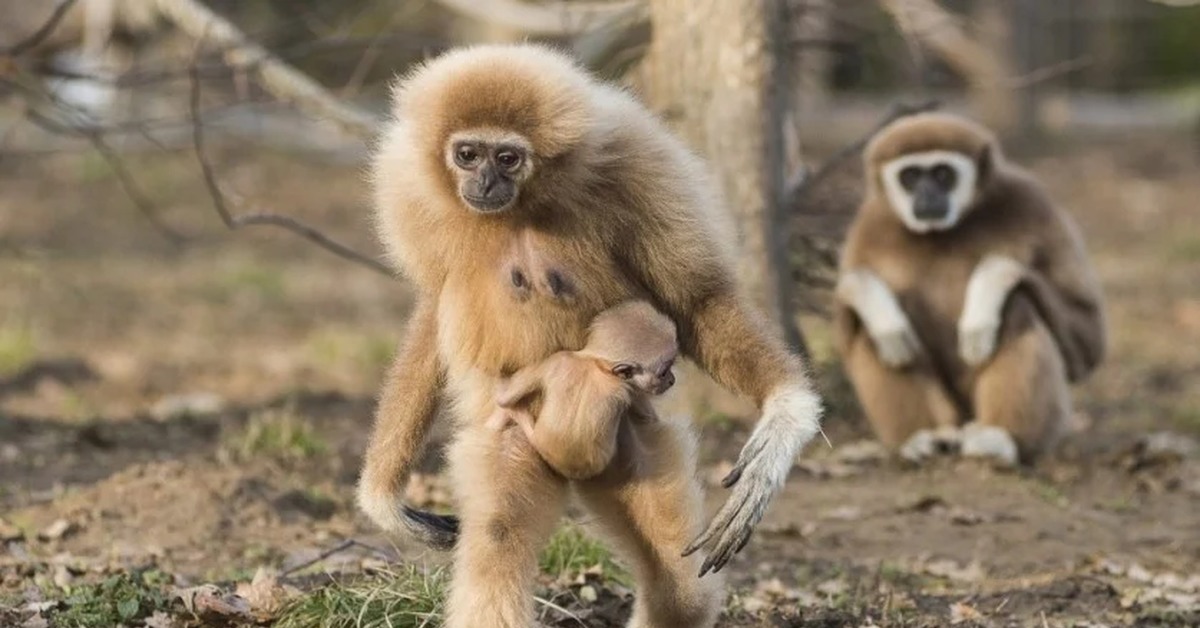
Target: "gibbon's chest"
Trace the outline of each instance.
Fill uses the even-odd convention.
[[[909,235],[896,245],[879,255],[871,266],[897,296],[906,312],[930,325],[954,327],[963,310],[967,285],[976,266],[988,255],[998,254],[1007,256],[1027,265],[1032,263],[1034,255],[1033,248],[1022,241],[1000,237],[982,238],[971,232],[950,233],[919,236]]]
[[[495,374],[507,374],[561,350],[577,350],[586,343],[586,329],[597,312],[630,296],[628,282],[623,278],[616,260],[599,244],[578,233],[545,233],[526,228],[499,231],[472,255],[469,263],[459,264],[449,273],[439,301],[439,340],[444,356],[453,364]]]

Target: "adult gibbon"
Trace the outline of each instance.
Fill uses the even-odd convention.
[[[904,118],[883,129],[866,149],[867,194],[846,240],[836,292],[838,341],[848,374],[874,430],[883,443],[912,459],[931,454],[944,434],[958,442],[964,455],[991,457],[1004,464],[1029,461],[1054,443],[1071,411],[1068,384],[1087,376],[1105,355],[1105,325],[1101,292],[1076,225],[1029,174],[1006,160],[990,131],[952,114],[928,113]]]
[[[763,414],[725,483],[732,494],[705,529],[691,427],[681,421],[630,422],[630,438],[618,455],[636,455],[637,461],[570,486],[634,571],[638,586],[631,627],[711,627],[723,603],[720,578],[700,576],[719,569],[742,547],[784,481],[798,451],[819,429],[820,404],[801,362],[739,292],[728,216],[701,163],[646,108],[621,89],[599,82],[563,55],[534,44],[456,49],[417,68],[396,85],[394,114],[372,162],[378,231],[397,267],[414,283],[419,297],[400,350],[383,390],[357,493],[360,506],[378,525],[454,543],[455,551],[445,624],[451,628],[530,625],[537,555],[561,516],[569,482],[548,468],[519,429],[505,430],[499,438],[486,422],[497,408],[494,394],[498,381],[559,351],[583,348],[590,323],[599,312],[631,299],[645,300],[676,323],[681,354],[695,361],[719,382],[755,400]],[[421,451],[441,398],[449,399],[456,429],[447,456],[462,532],[438,526],[438,519],[401,503],[406,474]]]

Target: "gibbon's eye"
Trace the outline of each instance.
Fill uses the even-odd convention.
[[[921,168],[914,166],[910,166],[903,168],[898,175],[901,186],[907,190],[912,190],[916,185],[923,173]]]
[[[502,167],[507,170],[513,170],[521,164],[522,160],[520,153],[510,150],[502,150],[496,156],[496,162]]]
[[[473,146],[469,144],[462,144],[455,148],[454,156],[456,164],[461,167],[472,167],[479,161],[480,155],[479,151]]]
[[[623,380],[629,380],[634,376],[635,372],[633,365],[624,363],[614,366],[611,372],[615,375]]]
[[[931,170],[931,175],[936,183],[944,190],[949,190],[955,185],[957,178],[957,173],[952,167],[946,164],[937,164]]]

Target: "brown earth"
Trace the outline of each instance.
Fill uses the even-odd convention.
[[[39,587],[46,591],[116,570],[155,566],[182,584],[245,579],[261,565],[287,569],[350,537],[381,549],[387,559],[436,564],[445,558],[376,534],[353,509],[352,489],[371,416],[373,396],[410,299],[404,286],[333,257],[287,234],[271,231],[224,232],[212,211],[189,154],[130,156],[129,164],[167,222],[188,236],[185,245],[168,243],[140,217],[102,162],[88,153],[6,158],[0,163],[0,607]],[[1200,464],[1195,453],[1171,453],[1200,433],[1200,183],[1195,152],[1164,140],[1060,147],[1028,162],[1081,221],[1110,302],[1113,353],[1105,366],[1078,391],[1078,432],[1057,456],[1033,469],[1009,474],[949,459],[916,470],[878,459],[856,441],[869,436],[831,360],[825,321],[809,318],[804,325],[822,365],[823,386],[833,405],[827,430],[837,449],[813,444],[747,549],[729,567],[735,589],[726,623],[741,626],[940,625],[1200,625]],[[280,155],[221,154],[222,179],[255,209],[271,209],[309,219],[361,249],[373,252],[359,170]],[[746,423],[707,413],[703,466],[718,475],[746,438]],[[353,573],[378,553],[355,546],[320,563],[325,571]],[[1166,447],[1138,450],[1139,438],[1167,430]],[[434,479],[413,488],[435,502],[444,499]],[[0,624],[29,615],[0,610]],[[710,508],[721,503],[722,490],[711,488]],[[618,625],[598,614],[588,625]]]

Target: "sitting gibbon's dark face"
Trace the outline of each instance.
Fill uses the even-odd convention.
[[[457,183],[458,194],[469,209],[481,213],[497,213],[512,208],[519,196],[520,188],[533,171],[533,154],[528,142],[518,134],[483,130],[476,130],[453,135],[447,145],[446,163]]]

